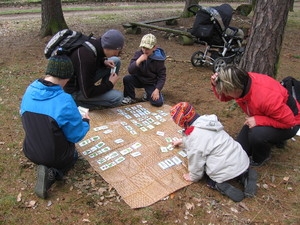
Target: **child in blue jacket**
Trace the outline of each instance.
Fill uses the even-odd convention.
[[[49,58],[45,78],[36,80],[30,84],[25,93],[22,100],[20,110],[23,127],[25,132],[25,136],[23,146],[23,152],[28,159],[37,165],[37,182],[35,188],[35,193],[42,198],[47,198],[47,192],[51,186],[56,180],[60,180],[63,176],[75,163],[78,157],[78,154],[75,148],[75,143],[81,140],[89,130],[89,118],[88,114],[82,116],[79,111],[71,95],[64,92],[63,88],[73,74],[73,66],[71,61],[67,56],[61,55],[57,55]]]

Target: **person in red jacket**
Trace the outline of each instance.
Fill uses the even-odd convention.
[[[211,76],[211,82],[214,93],[220,101],[229,101],[234,99],[236,102],[246,114],[244,125],[238,135],[237,140],[250,157],[252,166],[260,166],[270,158],[271,148],[274,145],[280,146],[287,140],[295,136],[300,126],[300,105],[293,97],[289,95],[287,90],[275,79],[267,75],[252,72],[248,72],[235,66],[229,65]],[[295,103],[290,105],[291,100]]]

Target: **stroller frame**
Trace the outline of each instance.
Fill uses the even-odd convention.
[[[203,39],[201,35],[193,34],[193,29],[191,33],[196,37],[195,43],[197,43],[205,46],[205,50],[203,51],[200,50],[193,53],[191,57],[191,61],[192,65],[196,67],[205,66],[213,66],[213,71],[216,72],[227,65],[231,63],[238,65],[244,52],[245,48],[242,44],[244,37],[243,32],[239,29],[234,27],[230,27],[229,24],[231,20],[232,12],[230,17],[225,21],[227,24],[223,23],[223,20],[220,14],[215,8],[211,7],[203,7],[199,5],[192,5],[188,7],[188,11],[192,12],[195,16],[199,10],[204,13],[209,15],[211,23],[219,37],[218,41],[214,42],[210,37],[204,37]],[[222,4],[231,9],[233,8],[227,4]],[[194,10],[197,9],[197,11]]]

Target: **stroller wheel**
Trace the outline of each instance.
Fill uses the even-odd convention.
[[[198,67],[203,66],[204,62],[205,64],[205,60],[204,53],[201,51],[197,51],[196,53],[195,51],[191,57],[191,62],[193,66]]]
[[[214,74],[215,72],[219,72],[221,68],[224,68],[227,64],[225,60],[225,58],[221,57],[220,57],[216,59],[215,60],[213,64],[213,70]]]

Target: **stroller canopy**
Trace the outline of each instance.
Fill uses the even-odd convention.
[[[233,8],[228,4],[221,4],[223,5],[210,7],[199,6],[199,10],[197,11],[195,20],[193,26],[191,30],[191,34],[200,39],[206,41],[210,43],[223,43],[221,36],[226,29],[229,25],[231,21],[233,12]]]

